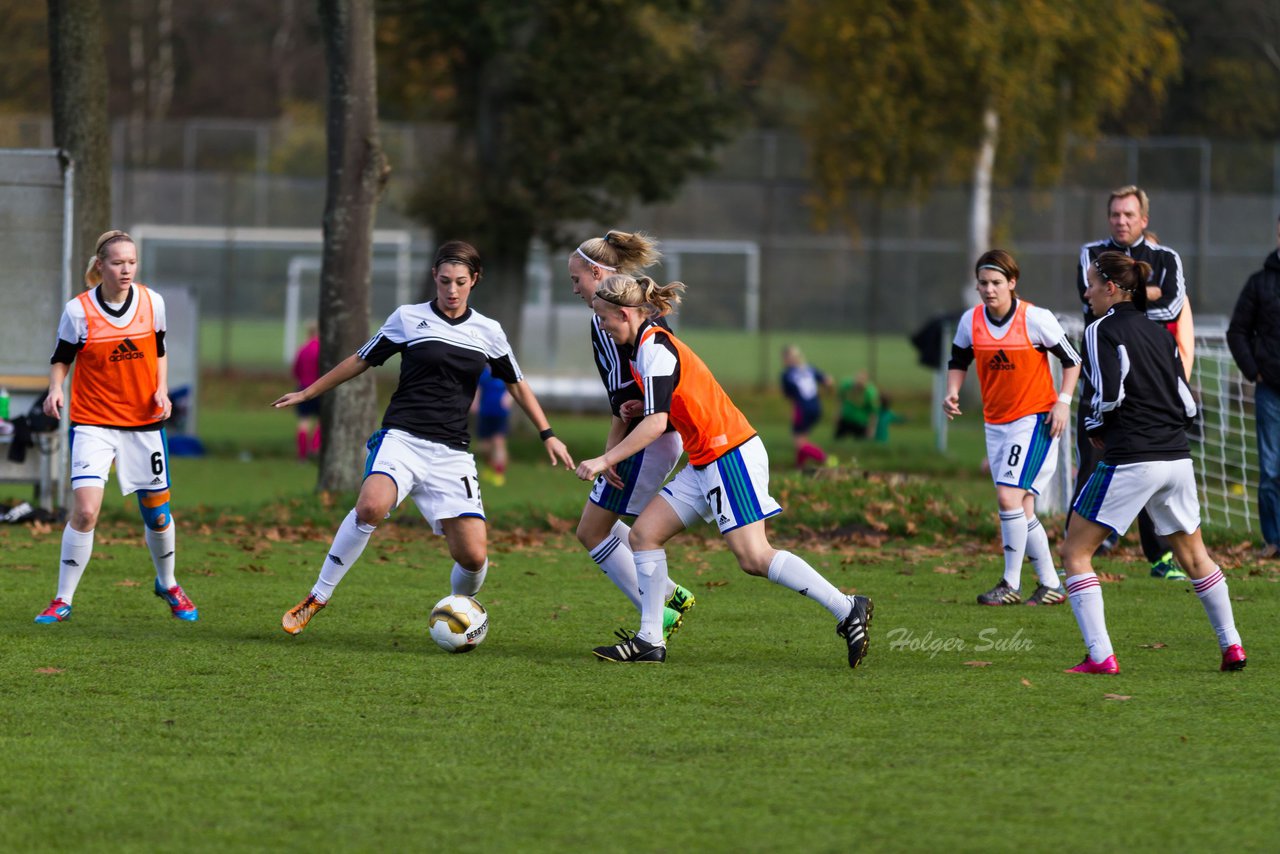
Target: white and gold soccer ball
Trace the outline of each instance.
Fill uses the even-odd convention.
[[[429,620],[429,633],[433,640],[442,648],[449,652],[460,653],[473,651],[485,638],[488,630],[488,615],[483,605],[473,598],[465,595],[449,595],[437,603],[432,609]]]

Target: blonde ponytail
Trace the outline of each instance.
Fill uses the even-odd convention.
[[[633,277],[628,275],[614,274],[605,279],[597,289],[595,296],[617,306],[643,309],[652,317],[666,316],[681,302],[681,294],[687,286],[680,282],[672,282],[665,285],[659,285],[647,276]]]
[[[662,257],[656,241],[642,232],[630,233],[611,229],[603,238],[597,237],[584,240],[575,251],[580,257],[606,271],[632,275],[658,262]]]

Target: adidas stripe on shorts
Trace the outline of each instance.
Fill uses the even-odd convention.
[[[986,447],[991,474],[995,484],[1025,489],[1038,495],[1047,487],[1057,469],[1057,439],[1050,436],[1047,412],[1026,416],[1004,424],[985,423]]]
[[[1113,529],[1123,535],[1143,508],[1149,512],[1156,533],[1163,536],[1178,532],[1190,534],[1199,528],[1201,521],[1197,490],[1192,459],[1153,461],[1116,465],[1098,464],[1073,506],[1073,511],[1081,517]]]
[[[604,509],[624,516],[638,516],[648,504],[674,469],[683,451],[681,437],[675,430],[665,433],[644,449],[616,466],[616,471],[625,485],[622,490],[610,485],[602,474],[596,478],[589,500]]]
[[[141,431],[79,425],[72,427],[70,433],[70,480],[72,489],[90,486],[105,488],[113,461],[122,495],[127,495],[141,490],[164,490],[170,487],[167,441],[164,429]]]
[[[366,460],[365,477],[375,473],[385,475],[395,482],[397,489],[396,508],[407,498],[411,498],[436,535],[443,535],[442,520],[467,516],[485,519],[477,469],[473,455],[396,429],[376,431],[367,443],[369,452]]]
[[[780,513],[782,507],[768,494],[769,474],[767,453],[759,436],[754,436],[746,442],[700,469],[688,464],[662,489],[661,494],[677,513],[687,527],[699,518],[717,525],[722,534]]]

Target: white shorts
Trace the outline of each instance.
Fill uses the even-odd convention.
[[[1077,515],[1123,534],[1144,507],[1149,513],[1156,533],[1163,536],[1178,532],[1190,534],[1199,528],[1201,521],[1196,482],[1192,460],[1183,459],[1172,461],[1154,461],[1111,466],[1100,462],[1072,507]]]
[[[115,465],[122,496],[139,491],[165,490],[170,486],[167,442],[164,430],[133,431],[94,426],[73,426],[70,432],[71,486],[73,490],[89,486],[105,488],[113,461]]]
[[[717,524],[721,534],[780,513],[782,507],[768,494],[769,474],[767,454],[760,437],[756,436],[701,469],[687,464],[660,492],[687,527],[699,518]]]
[[[616,471],[625,484],[624,488],[619,489],[609,484],[602,474],[596,478],[589,500],[604,509],[620,515],[637,516],[641,513],[675,468],[683,451],[682,439],[676,431],[668,431],[644,449],[616,466]]]
[[[991,474],[995,484],[1024,489],[1038,495],[1048,486],[1057,468],[1057,438],[1051,437],[1047,414],[1033,414],[1002,424],[985,423],[986,445]]]
[[[485,519],[478,475],[473,454],[453,449],[442,444],[419,438],[401,430],[391,429],[375,432],[367,444],[369,451],[365,468],[365,477],[377,473],[391,478],[397,486],[397,507],[409,496],[414,502],[437,536],[443,534],[442,520],[468,516]]]

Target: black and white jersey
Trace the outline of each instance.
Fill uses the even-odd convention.
[[[591,326],[591,339],[596,366],[609,397],[610,406],[614,415],[619,417],[622,404],[630,400],[643,400],[644,394],[631,373],[630,362],[634,355],[634,348],[627,345],[618,345],[601,327],[599,318],[593,315]],[[670,327],[665,318],[653,318],[652,323],[670,331]],[[641,419],[633,419],[627,430],[634,429]],[[673,430],[674,426],[668,425],[668,430]]]
[[[1171,323],[1176,321],[1181,313],[1186,299],[1186,285],[1181,259],[1176,251],[1153,242],[1144,237],[1129,247],[1115,243],[1111,238],[1082,245],[1077,275],[1077,288],[1083,307],[1086,325],[1096,319],[1084,297],[1086,285],[1085,271],[1101,253],[1112,251],[1121,252],[1152,267],[1152,274],[1148,284],[1158,286],[1161,290],[1161,298],[1147,301],[1146,314],[1148,318],[1159,323]]]
[[[462,451],[469,448],[468,415],[481,374],[487,364],[495,377],[509,383],[520,382],[523,378],[501,325],[469,308],[460,318],[449,318],[440,313],[433,302],[402,306],[391,315],[378,332],[356,354],[372,365],[381,365],[394,354],[401,354],[400,378],[381,423],[384,429],[394,428]]]
[[[1086,408],[1085,427],[1090,437],[1101,437],[1105,443],[1103,458],[1109,465],[1188,458],[1190,454],[1186,430],[1198,409],[1186,381],[1176,341],[1167,329],[1150,322],[1132,302],[1123,302],[1086,328],[1084,339],[1084,391],[1080,405]]]

